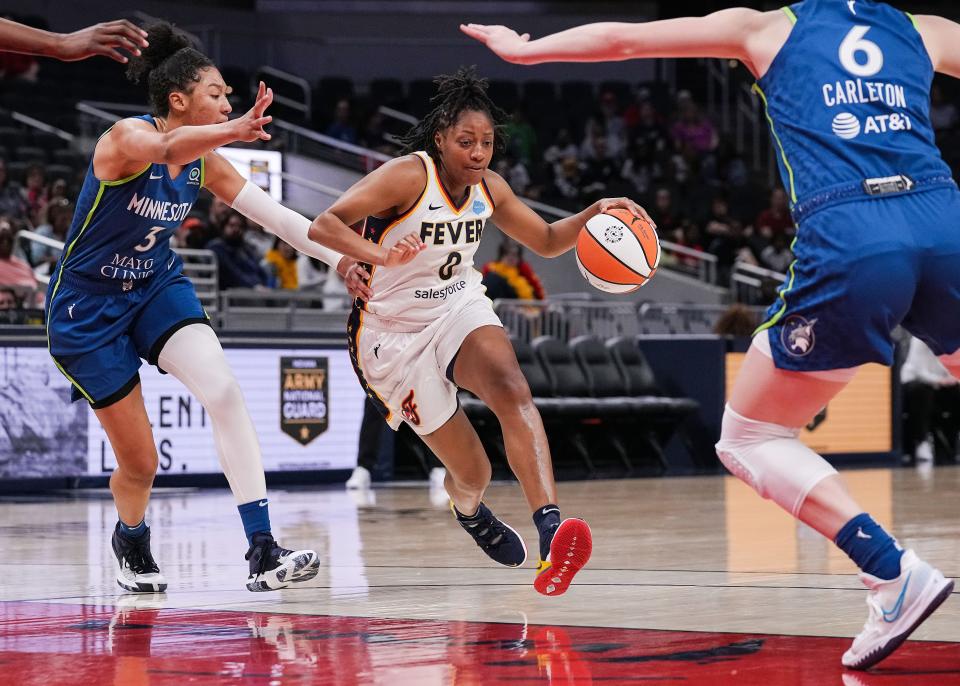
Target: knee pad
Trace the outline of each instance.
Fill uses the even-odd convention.
[[[799,441],[800,430],[745,418],[727,406],[723,415],[721,437],[716,446],[718,458],[732,474],[746,483],[763,497],[772,500],[796,517],[809,492],[823,479],[837,473],[835,469],[821,457]]]

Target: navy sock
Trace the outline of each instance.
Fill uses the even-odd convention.
[[[536,510],[533,514],[533,520],[539,533],[540,553],[540,559],[545,561],[549,560],[550,548],[554,535],[561,521],[560,510],[556,504],[548,504]]]
[[[139,524],[133,527],[126,525],[123,521],[118,519],[120,530],[123,535],[129,539],[138,539],[146,533],[148,529],[147,525],[145,524],[145,520],[141,520]]]
[[[838,533],[835,542],[855,563],[863,572],[888,581],[897,577],[901,574],[900,560],[903,552],[897,545],[895,540],[876,522],[866,513],[862,513],[845,524]]]
[[[460,512],[455,505],[453,508],[455,516],[458,521],[464,521],[468,522],[480,519],[483,506],[482,501],[473,515],[465,515]]]
[[[268,501],[265,497],[264,499],[243,504],[238,506],[238,510],[240,514],[248,542],[252,547],[252,539],[254,534],[264,532],[268,533],[271,531],[268,507]]]

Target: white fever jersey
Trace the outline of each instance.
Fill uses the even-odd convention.
[[[367,239],[389,248],[407,234],[417,231],[427,248],[409,263],[398,267],[376,267],[372,269],[370,286],[375,296],[363,306],[365,311],[386,319],[416,327],[429,324],[480,290],[482,275],[474,268],[474,258],[486,222],[494,210],[494,203],[485,182],[469,187],[465,197],[459,205],[452,199],[439,178],[436,164],[425,151],[414,153],[425,166],[427,177],[425,188],[413,206],[401,215],[387,218],[369,217],[365,222],[363,235]]]

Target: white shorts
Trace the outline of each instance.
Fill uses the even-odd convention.
[[[489,300],[484,294],[476,294],[443,315],[420,331],[411,331],[409,327],[396,326],[389,321],[365,313],[361,318],[356,347],[357,372],[361,382],[381,400],[387,411],[386,420],[395,431],[404,420],[419,435],[431,434],[447,422],[458,410],[457,387],[453,380],[453,363],[466,337],[473,331],[484,326],[503,326]]]

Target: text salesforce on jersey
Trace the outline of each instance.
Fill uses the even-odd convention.
[[[457,292],[463,290],[466,286],[466,281],[463,280],[440,289],[418,289],[414,291],[414,299],[426,299],[430,300],[445,299]]]

